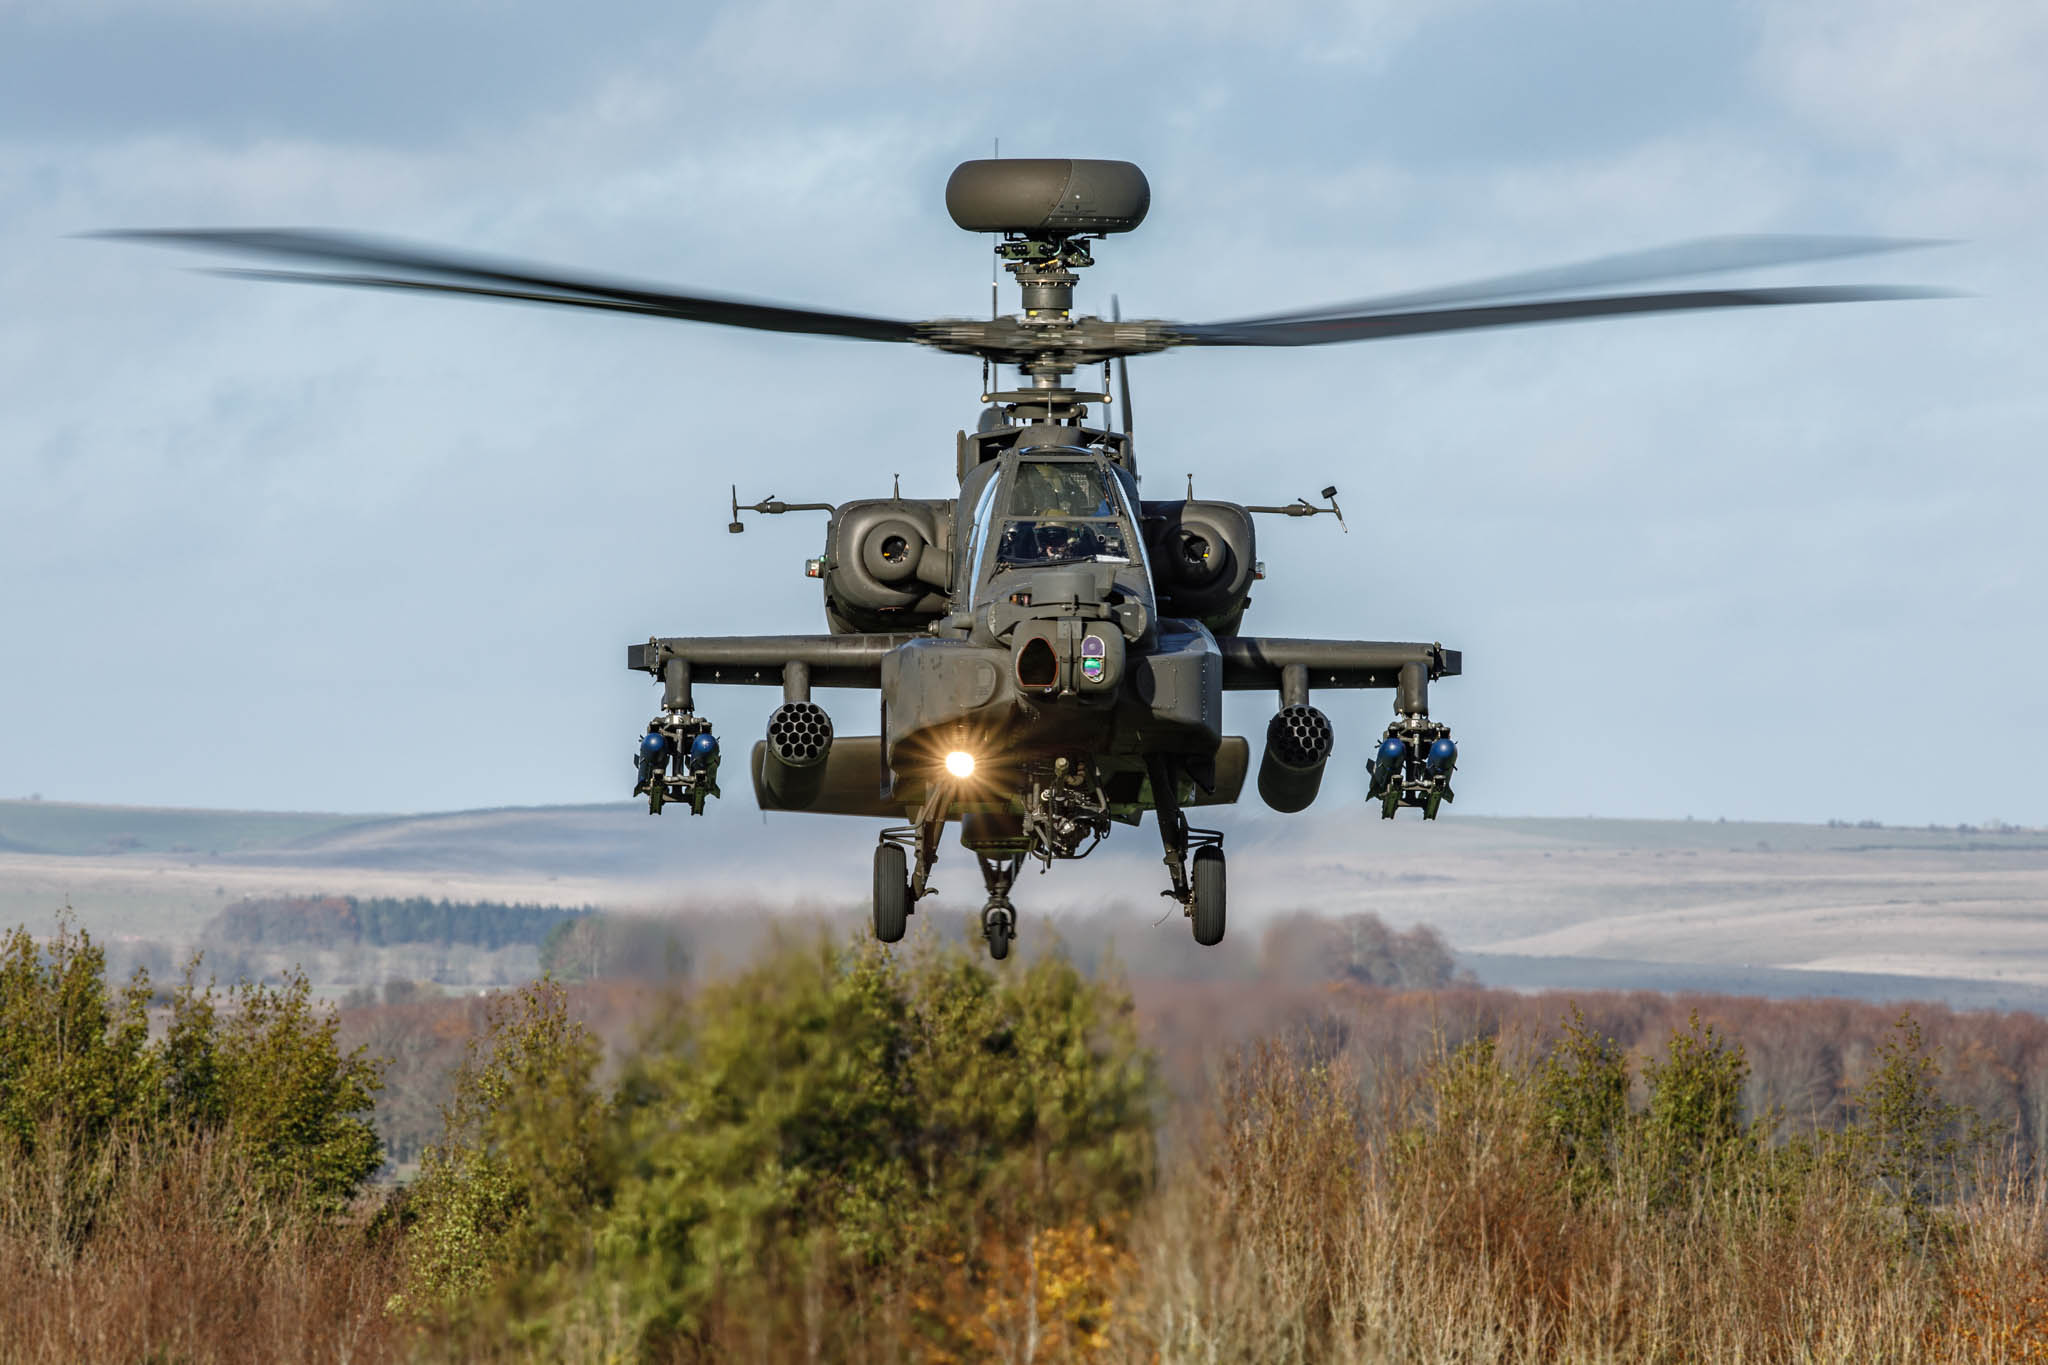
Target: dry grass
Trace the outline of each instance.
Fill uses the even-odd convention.
[[[0,1358],[10,1361],[354,1362],[401,1358],[405,1335],[382,1309],[396,1286],[396,1260],[388,1236],[371,1232],[367,1212],[335,1222],[302,1215],[258,1196],[256,1183],[219,1142],[201,1139],[154,1152],[131,1142],[107,1149],[81,1170],[34,1156],[0,1168]],[[63,1219],[54,1212],[67,1204],[86,1212]]]
[[[1124,1360],[1231,1362],[1502,1361],[1991,1361],[2048,1359],[2048,1212],[2038,1180],[1980,1181],[1977,1194],[1950,1209],[1933,1244],[1913,1239],[1845,1174],[1818,1166],[1794,1195],[1745,1181],[1660,1205],[1630,1176],[1590,1199],[1571,1200],[1540,1134],[1526,1087],[1471,1077],[1448,1105],[1383,1082],[1369,1105],[1356,1076],[1268,1044],[1234,1067],[1206,1124],[1205,1159],[1163,1190],[1140,1225],[1119,1354]]]

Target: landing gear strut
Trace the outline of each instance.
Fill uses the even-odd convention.
[[[1226,924],[1226,866],[1220,831],[1190,827],[1178,798],[1178,775],[1171,760],[1161,755],[1147,757],[1155,810],[1165,854],[1164,859],[1172,885],[1160,894],[1179,902],[1191,922],[1194,938],[1204,946],[1214,946],[1223,940]],[[1193,849],[1193,876],[1189,875],[1188,854]]]
[[[1023,860],[1022,853],[1006,857],[978,856],[988,895],[981,917],[982,929],[991,957],[997,961],[1006,958],[1015,932],[1016,920],[1014,909],[1009,900],[1009,893]]]

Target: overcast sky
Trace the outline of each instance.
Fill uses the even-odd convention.
[[[1458,812],[2048,823],[2044,509],[2048,509],[2048,10],[2035,0],[1646,5],[1637,0],[1368,3],[576,5],[296,0],[0,0],[0,794],[155,804],[394,810],[621,799],[655,689],[622,667],[625,644],[655,634],[818,631],[815,516],[724,533],[726,489],[809,500],[951,492],[954,429],[974,422],[977,362],[905,348],[508,306],[245,284],[189,272],[190,256],[70,236],[103,227],[312,225],[356,228],[732,292],[916,318],[986,307],[988,242],[950,226],[941,190],[956,161],[987,153],[1128,157],[1151,176],[1152,216],[1083,277],[1082,307],[1204,321],[1733,232],[1877,233],[1962,239],[1943,249],[1756,274],[1759,283],[1934,282],[1974,298],[1606,322],[1294,351],[1186,351],[1132,365],[1146,491],[1281,502],[1335,482],[1352,523],[1264,521],[1256,632],[1440,641],[1464,649],[1467,672],[1432,699],[1464,743]],[[1387,696],[1332,696],[1340,769],[1322,799],[1355,802]],[[703,689],[699,702],[734,742],[758,734],[770,693]],[[873,694],[821,693],[845,733],[872,729]],[[1273,701],[1233,697],[1233,727],[1256,734]]]

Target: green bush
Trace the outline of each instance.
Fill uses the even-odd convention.
[[[1938,1057],[1925,1043],[1919,1023],[1904,1013],[1880,1049],[1878,1065],[1855,1094],[1852,1123],[1845,1134],[1846,1152],[1882,1198],[1917,1226],[1934,1204],[1958,1192],[1967,1159],[1988,1136],[1974,1112],[1942,1099],[1939,1088],[1941,1070]]]
[[[105,978],[105,953],[66,917],[47,945],[39,945],[24,926],[10,930],[0,942],[0,1140],[12,1145],[16,1158],[28,1155],[41,1142],[57,1142],[84,1152],[98,1148],[120,1127],[145,1119],[158,1093],[157,1057],[148,1045],[148,1008],[151,992],[146,972],[139,971],[117,995],[109,992]]]
[[[140,969],[117,994],[107,988],[104,952],[67,918],[45,945],[19,926],[0,939],[0,1165],[35,1160],[61,1182],[59,1219],[72,1241],[86,1228],[119,1166],[188,1136],[215,1136],[253,1173],[262,1196],[332,1211],[348,1200],[381,1165],[381,1148],[368,1114],[379,1083],[379,1064],[339,1046],[333,1014],[315,1011],[304,975],[293,975],[281,989],[241,983],[218,1009],[213,988],[196,985],[197,958],[171,1000],[169,1024],[161,1041],[149,1041],[150,980]]]
[[[1694,1010],[1684,1031],[1673,1030],[1664,1062],[1648,1062],[1643,1069],[1650,1094],[1644,1127],[1645,1155],[1657,1193],[1675,1199],[1707,1178],[1751,1169],[1759,1146],[1756,1133],[1743,1125],[1742,1091],[1750,1069],[1744,1049],[1701,1021]]]
[[[272,1193],[294,1192],[322,1209],[343,1205],[382,1165],[382,1147],[369,1116],[380,1081],[382,1063],[369,1059],[361,1048],[343,1053],[333,1012],[315,1010],[306,976],[295,970],[280,989],[244,982],[227,991],[227,1010],[216,1009],[214,986],[198,986],[196,957],[172,999],[170,1026],[157,1052],[163,1105],[171,1118],[191,1128],[223,1131]]]
[[[919,1315],[890,1289],[920,1265],[973,1279],[984,1260],[1020,1234],[1128,1213],[1150,1186],[1156,1081],[1122,990],[1091,981],[1056,956],[1002,973],[962,951],[926,950],[908,961],[823,940],[779,942],[743,974],[673,1002],[652,1027],[607,1104],[590,1083],[596,1052],[566,1020],[559,990],[543,986],[494,1018],[448,1114],[448,1132],[411,1192],[408,1239],[417,1295],[449,1303],[494,1279],[517,1332],[539,1350],[558,1350],[593,1321],[607,1323],[599,1347],[577,1336],[577,1350],[665,1355],[729,1330],[786,1335],[796,1321],[847,1332],[893,1303],[929,1335],[949,1331],[943,1313]]]
[[[1631,1115],[1628,1104],[1630,1077],[1627,1054],[1611,1039],[1591,1031],[1577,1003],[1571,1005],[1560,1036],[1538,1069],[1537,1087],[1545,1128],[1566,1163],[1571,1191],[1578,1198],[1611,1183],[1630,1133]]]
[[[471,1041],[444,1115],[445,1137],[424,1153],[419,1175],[408,1191],[407,1291],[413,1307],[445,1308],[477,1295],[511,1270],[538,1275],[579,1243],[578,1223],[608,1190],[608,1109],[593,1080],[600,1050],[585,1028],[569,1017],[566,997],[560,986],[544,980],[491,1002],[485,1036]]]

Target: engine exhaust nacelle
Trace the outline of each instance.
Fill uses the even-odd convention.
[[[1325,714],[1312,705],[1298,704],[1282,707],[1269,723],[1266,745],[1258,777],[1259,794],[1273,810],[1294,814],[1307,808],[1317,796],[1324,770],[1333,748],[1333,730]]]
[[[777,708],[770,718],[762,767],[762,781],[783,809],[805,809],[815,800],[822,786],[833,738],[833,724],[824,709],[811,701],[790,701]]]

